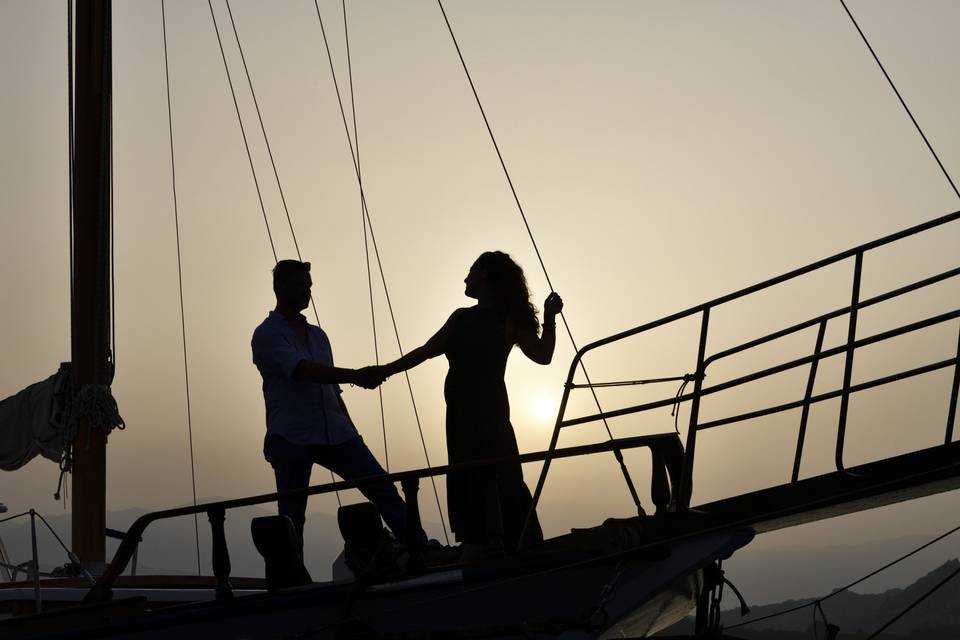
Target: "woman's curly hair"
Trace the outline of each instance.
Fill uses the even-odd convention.
[[[522,268],[506,253],[499,251],[488,251],[480,255],[474,265],[483,270],[492,290],[496,307],[508,312],[514,321],[521,326],[528,326],[536,333],[540,327],[537,308],[530,302],[530,294]]]

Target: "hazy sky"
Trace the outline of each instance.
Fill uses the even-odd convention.
[[[566,316],[580,345],[695,304],[888,233],[960,208],[947,184],[838,2],[450,2],[446,6],[554,284],[566,300]],[[525,268],[538,306],[549,293],[435,2],[347,2],[364,184],[403,347],[420,345],[465,299],[461,282],[472,260],[484,249],[508,250]],[[197,486],[200,496],[240,496],[273,490],[272,472],[262,457],[263,409],[257,372],[250,361],[249,336],[273,304],[269,275],[273,260],[206,2],[170,0],[166,8]],[[162,508],[190,501],[190,477],[159,1],[114,2],[115,189],[118,373],[113,389],[129,428],[109,440],[108,508]],[[5,301],[0,346],[0,397],[51,374],[69,355],[65,2],[0,0],[0,290]],[[316,304],[340,366],[362,366],[374,360],[358,191],[312,1],[235,2],[231,4],[302,253],[312,264]],[[960,130],[957,126],[960,3],[864,1],[849,4],[949,171],[960,175]],[[788,480],[798,415],[793,412],[703,434],[699,449],[695,500],[707,500]],[[949,376],[945,371],[859,398],[851,406],[847,464],[935,444],[943,432]],[[849,302],[849,263],[715,314],[708,347],[713,351]],[[630,502],[611,456],[556,464],[540,510],[549,534],[630,512]],[[553,365],[540,368],[514,353],[507,373],[515,426],[522,451],[545,449],[573,350],[562,334]],[[592,356],[587,362],[596,381],[683,374],[695,367],[696,321]],[[955,225],[866,260],[865,296],[956,266],[960,231]],[[862,539],[864,527],[903,535],[938,530],[957,510],[956,495],[948,495],[782,534],[780,539]],[[281,258],[295,253],[223,2],[215,7],[274,239]],[[857,381],[946,357],[956,346],[957,322],[858,356]],[[384,386],[391,469],[425,466],[406,386],[398,375]],[[442,382],[446,363],[438,358],[410,374],[432,463],[444,463]],[[14,509],[55,510],[56,465],[39,460],[0,479],[0,499]],[[863,315],[862,335],[955,307],[960,289],[955,282]],[[805,370],[704,403],[705,419],[801,397]],[[803,475],[830,470],[837,407],[829,403],[812,411]],[[346,401],[366,441],[383,460],[377,393],[347,388]],[[810,333],[710,372],[715,382],[781,358],[808,354],[815,336]],[[347,83],[341,2],[320,3],[342,89]],[[673,429],[669,410],[612,423],[618,437]],[[382,358],[398,355],[381,286],[376,285],[376,312]],[[622,406],[676,390],[620,390],[600,395],[605,407]],[[565,431],[563,445],[603,439],[602,427]],[[649,484],[646,453],[627,456],[639,486]],[[835,387],[841,369],[824,364],[817,390]],[[421,503],[427,520],[437,520],[428,490]],[[311,509],[333,510],[333,497],[312,500]],[[845,337],[839,322],[828,332],[828,345]]]

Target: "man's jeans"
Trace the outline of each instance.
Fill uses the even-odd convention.
[[[327,468],[347,480],[386,473],[359,435],[339,445],[295,445],[278,435],[269,435],[264,443],[264,453],[274,470],[278,492],[308,487],[313,463]],[[398,540],[405,540],[405,528],[406,506],[393,483],[384,481],[375,481],[361,484],[358,488],[365,497],[376,506],[387,525]],[[306,495],[279,499],[278,504],[279,514],[287,516],[291,519],[298,533],[301,552],[307,500]]]

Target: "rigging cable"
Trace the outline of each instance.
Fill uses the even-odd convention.
[[[501,152],[453,30],[441,0],[437,0],[441,12],[483,120],[527,232],[551,292],[554,288],[542,257]],[[613,453],[618,463],[639,514],[644,514],[638,494],[625,463],[621,449],[614,449]],[[582,358],[579,364],[590,389],[598,410],[602,414],[603,410]],[[560,316],[569,339],[575,352],[580,352],[565,316],[561,310]],[[601,418],[610,440],[615,439],[605,416]],[[543,484],[539,483],[532,503],[536,505]],[[544,460],[544,473],[549,466],[550,458]]]
[[[30,510],[17,514],[0,519],[0,524],[25,516],[30,515]]]
[[[236,41],[247,80],[268,154],[275,178],[281,200],[293,241],[295,250],[299,261],[303,261],[296,235],[278,171],[269,141],[250,74],[240,40],[229,0],[225,1],[233,33]],[[318,313],[311,293],[310,302],[318,327],[320,324]],[[339,506],[342,506],[340,492],[336,490],[335,495]],[[333,472],[329,470],[331,481],[336,481]],[[277,253],[274,251],[275,259]]]
[[[73,563],[78,566],[80,571],[83,575],[83,577],[87,579],[91,586],[97,581],[88,570],[84,568],[79,558],[63,541],[56,531],[44,517],[39,512],[34,512],[35,517],[39,519],[53,536],[67,555],[68,559]]]
[[[73,6],[73,0],[67,0],[67,64],[68,86],[68,162],[69,262],[70,309],[72,318],[75,310],[74,253],[74,193],[75,187],[74,178],[75,130],[74,111],[74,54],[73,33],[74,29]],[[72,454],[68,447],[60,464],[64,498],[63,509],[67,509],[67,497],[69,493],[69,479],[64,469],[72,467]]]
[[[934,158],[955,194],[960,198],[960,192],[953,180],[929,141],[889,75],[851,12],[847,6],[845,0],[840,0],[841,5],[849,17],[857,31],[884,75],[916,129]]]
[[[208,0],[208,5],[228,81],[229,86],[242,136],[258,199],[275,264],[278,260],[275,245],[268,220],[257,176],[239,108],[237,99],[218,26],[212,5],[212,1]]]
[[[69,277],[71,314],[75,303],[75,286],[73,274],[74,254],[74,238],[73,229],[74,207],[74,156],[75,142],[74,119],[74,75],[73,66],[74,62],[73,41],[73,0],[67,0],[67,46],[68,50],[67,63],[68,87],[68,188],[69,200],[68,204],[69,218]]]
[[[358,182],[362,208],[370,233],[370,238],[376,259],[393,328],[399,352],[402,358],[404,354],[381,259],[364,191],[357,157],[354,148],[338,83],[330,49],[317,0],[314,1],[323,41],[348,143],[353,164]],[[430,466],[430,460],[408,371],[404,374],[426,462]],[[445,540],[449,546],[449,538],[445,521],[439,499],[435,479],[431,475],[431,483],[444,535]]]
[[[788,614],[810,606],[816,606],[820,603],[848,590],[927,548],[960,530],[960,524],[933,539],[850,583],[833,591],[829,594],[818,599],[777,612],[725,627],[726,630],[753,624],[761,621]]]
[[[357,122],[352,63],[346,7],[346,0],[342,0],[342,9],[350,95],[350,99],[353,130],[353,146],[356,153],[358,181],[362,188],[362,176]],[[376,366],[380,365],[376,319],[372,279],[372,271],[370,259],[368,227],[362,201],[360,209],[364,243],[364,250],[373,338],[373,346]],[[379,403],[386,471],[390,472],[389,455],[385,422],[385,415],[382,384],[377,389],[379,397]]]
[[[871,640],[876,637],[918,605],[954,578],[960,573],[960,566],[954,571],[900,612],[878,629],[866,638],[866,640]]]
[[[110,262],[109,266],[110,274],[110,360],[111,367],[110,378],[111,385],[115,375],[116,363],[116,313],[115,258],[115,227],[114,204],[114,155],[113,132],[113,114],[114,110],[112,89],[109,96],[109,169],[110,189],[109,204],[110,226]]]
[[[164,65],[165,73],[169,139],[171,166],[171,176],[173,196],[173,206],[177,252],[177,260],[179,295],[182,337],[188,433],[193,506],[197,506],[197,499],[194,450],[192,431],[192,419],[187,351],[187,341],[185,325],[180,239],[179,228],[178,201],[177,194],[170,86],[167,39],[165,15],[165,0],[161,0],[161,12],[164,54]],[[194,512],[197,570],[199,576],[201,573],[198,515]]]

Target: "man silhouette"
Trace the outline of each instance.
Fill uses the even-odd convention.
[[[251,342],[254,363],[262,376],[266,415],[267,434],[264,443],[264,456],[274,469],[278,492],[307,487],[313,464],[324,466],[347,480],[385,473],[356,430],[341,396],[340,383],[351,383],[367,388],[376,388],[384,379],[370,369],[353,370],[334,366],[330,343],[326,334],[319,326],[311,325],[300,312],[310,304],[312,283],[309,261],[281,260],[273,270],[273,289],[277,299],[276,307],[256,329]],[[393,484],[385,481],[360,484],[359,489],[377,508],[395,537],[402,540],[405,533],[406,506]],[[278,500],[278,512],[291,518],[298,534],[301,554],[307,495]]]

